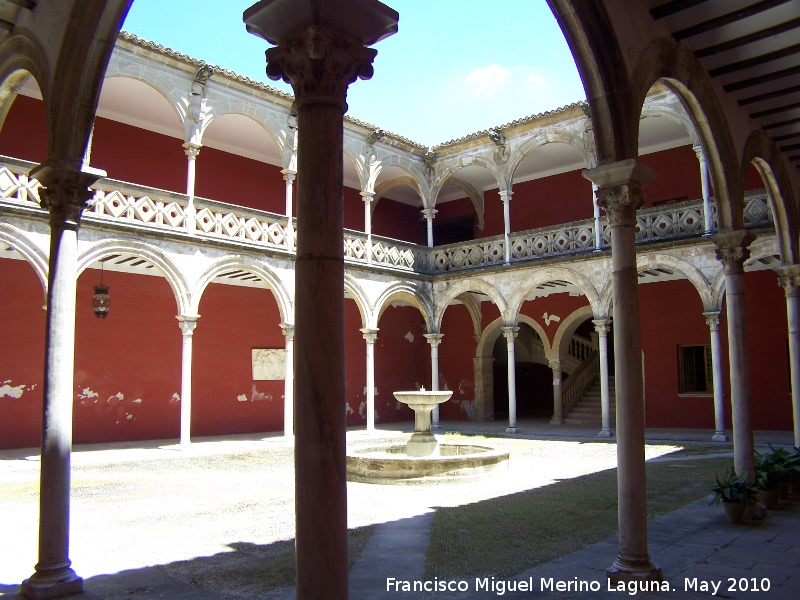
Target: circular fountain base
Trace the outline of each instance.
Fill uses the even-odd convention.
[[[475,478],[507,466],[509,455],[508,451],[477,445],[440,443],[432,453],[426,456],[408,456],[406,444],[393,444],[356,449],[349,451],[346,458],[348,481],[388,484],[423,484],[446,481],[461,481]]]

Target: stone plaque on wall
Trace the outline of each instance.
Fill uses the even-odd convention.
[[[285,379],[285,349],[252,349],[252,370],[253,380],[281,380]]]

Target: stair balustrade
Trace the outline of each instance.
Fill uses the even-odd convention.
[[[569,376],[564,382],[562,386],[562,392],[563,414],[567,415],[573,407],[580,399],[586,390],[599,375],[600,371],[599,351],[592,350],[581,365],[574,371]]]

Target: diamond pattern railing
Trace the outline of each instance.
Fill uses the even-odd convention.
[[[149,229],[189,236],[193,239],[223,240],[288,254],[295,251],[296,231],[294,221],[288,222],[285,216],[210,200],[197,198],[191,207],[186,195],[105,179],[94,186],[95,193],[83,217],[87,222],[126,224],[141,231]],[[347,230],[344,236],[344,258],[349,263],[424,274],[451,272],[505,264],[505,236],[495,236],[467,242],[431,248],[376,236],[369,238],[364,234]],[[595,221],[591,219],[550,227],[512,233],[510,237],[510,261],[514,262],[566,256],[595,250]],[[636,243],[648,243],[692,237],[704,234],[703,201],[686,201],[642,210],[637,213]],[[39,182],[26,176],[34,163],[3,157],[0,161],[0,205],[39,209]],[[760,190],[746,193],[744,215],[745,227],[752,228],[774,225],[766,191]],[[604,217],[601,222],[601,250],[610,247],[610,230]],[[712,201],[714,230],[718,226],[716,209]]]

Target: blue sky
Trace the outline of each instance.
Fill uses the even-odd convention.
[[[585,95],[566,42],[545,0],[384,0],[400,14],[399,33],[376,44],[375,76],[370,80],[354,82],[348,92],[349,115],[429,146],[584,99]],[[290,86],[266,79],[264,53],[268,43],[246,32],[241,15],[256,0],[135,0],[122,29],[189,55],[290,92]]]

